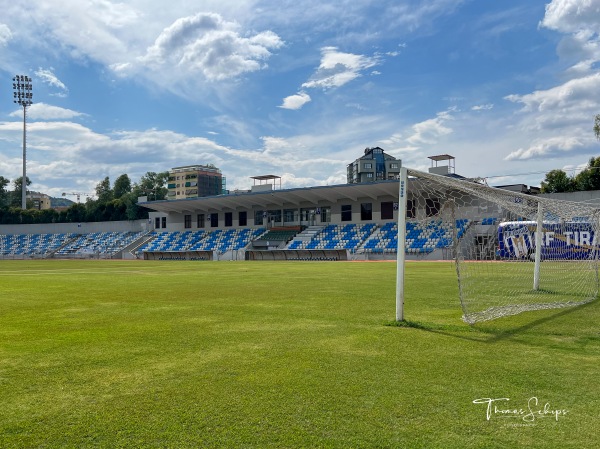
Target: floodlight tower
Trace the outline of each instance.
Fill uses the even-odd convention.
[[[14,103],[18,104],[23,107],[23,156],[22,193],[22,209],[26,210],[26,191],[27,187],[26,166],[26,108],[32,104],[32,80],[30,77],[22,75],[16,75],[13,79],[13,91]]]

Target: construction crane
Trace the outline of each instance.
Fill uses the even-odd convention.
[[[80,200],[81,196],[92,196],[91,194],[76,192],[67,193],[69,192],[63,192],[62,195],[64,197],[68,195],[76,196],[77,200],[77,203],[80,203]]]

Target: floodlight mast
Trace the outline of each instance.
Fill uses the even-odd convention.
[[[13,79],[13,102],[23,107],[23,158],[22,179],[22,183],[21,187],[22,191],[22,209],[26,210],[26,193],[27,187],[26,164],[26,108],[32,104],[32,80],[30,77],[22,75],[16,75]]]

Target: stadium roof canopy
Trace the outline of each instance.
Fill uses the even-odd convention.
[[[309,203],[317,206],[323,203],[333,203],[345,199],[356,201],[360,198],[370,198],[374,200],[382,196],[389,196],[398,197],[398,180],[391,180],[368,183],[310,187],[256,192],[239,192],[223,195],[173,200],[165,200],[140,202],[139,205],[155,211],[166,213],[178,213],[202,211],[212,211],[235,210],[239,208],[245,208],[249,209],[254,207],[265,208],[287,207]]]

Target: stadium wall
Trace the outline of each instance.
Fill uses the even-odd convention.
[[[349,260],[348,251],[344,250],[283,250],[257,251],[249,250],[245,252],[245,256],[246,260],[269,260],[282,261],[286,260],[291,261],[334,261]]]
[[[153,251],[151,252],[145,252],[143,256],[144,260],[175,261],[183,260],[196,261],[206,261],[213,260],[213,251],[181,251],[177,252],[157,251]]]
[[[539,196],[553,199],[570,201],[577,202],[582,202],[596,204],[600,203],[600,190],[595,190],[591,191],[585,191],[569,192],[546,194],[542,194]]]

